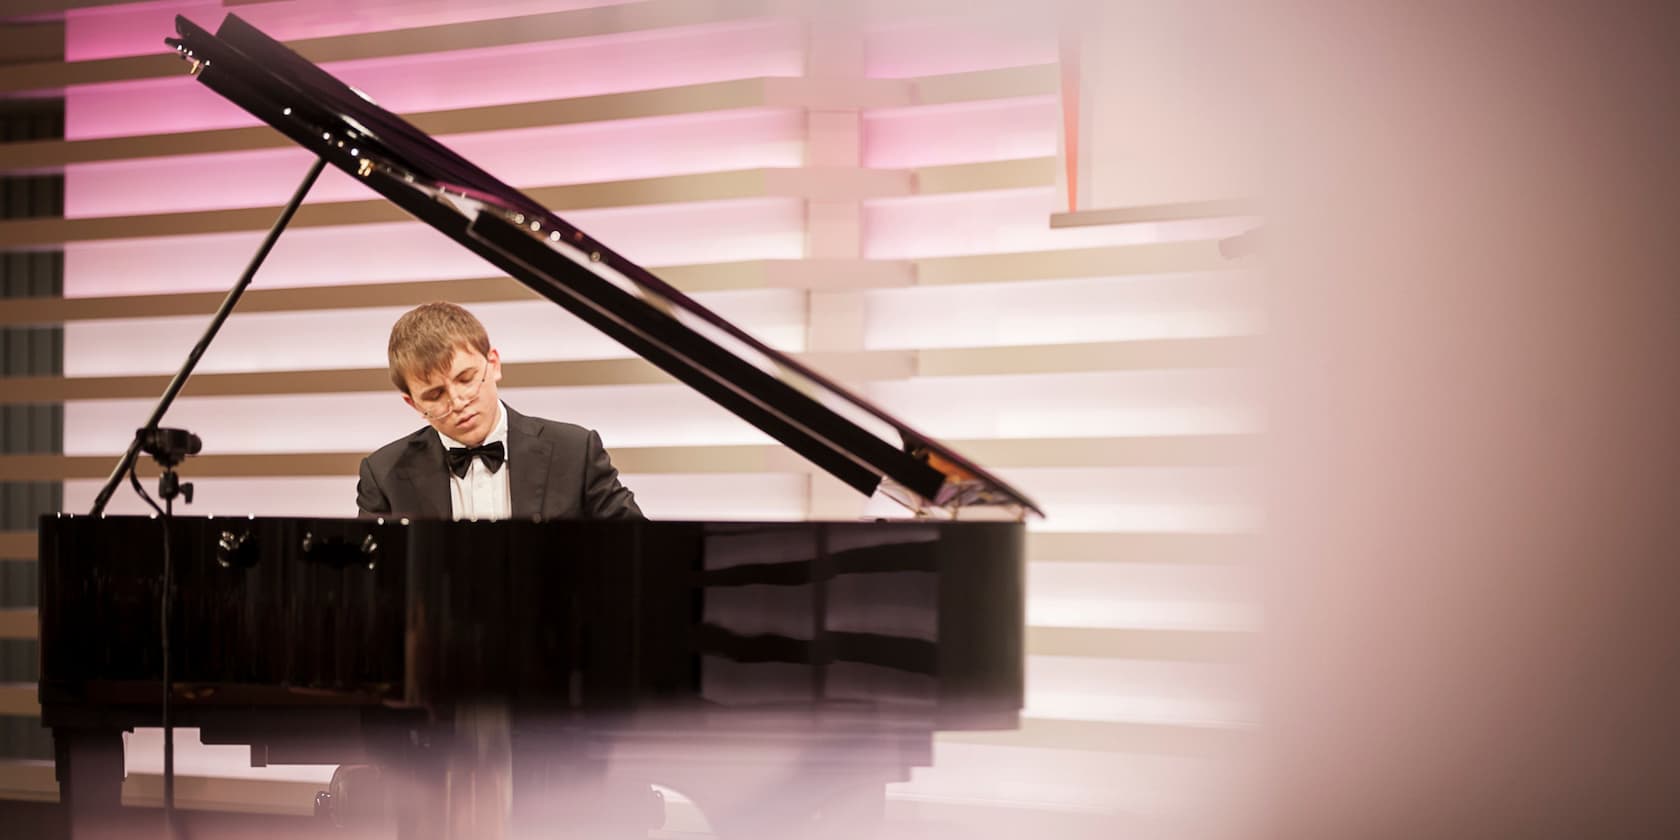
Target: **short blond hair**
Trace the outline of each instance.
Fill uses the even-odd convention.
[[[398,390],[409,395],[408,377],[412,375],[420,378],[439,373],[447,374],[456,349],[475,350],[487,357],[490,349],[487,331],[478,319],[461,306],[442,300],[418,306],[401,316],[392,328],[388,345],[388,363],[391,380]]]

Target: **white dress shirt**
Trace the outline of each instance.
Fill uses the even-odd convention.
[[[492,474],[481,458],[472,458],[465,477],[457,477],[450,471],[452,515],[455,520],[501,520],[511,517],[511,496],[509,474],[511,467],[511,452],[501,468]],[[505,452],[508,448],[508,414],[506,406],[498,402],[498,419],[483,443],[501,442]],[[438,432],[445,449],[463,447],[467,445]]]

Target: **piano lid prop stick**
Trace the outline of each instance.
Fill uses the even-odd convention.
[[[213,340],[227,318],[325,166],[325,159],[317,157],[261,243],[244,271],[225,297],[200,340],[191,350],[182,367],[168,385],[142,430],[156,428]],[[137,434],[98,493],[89,514],[95,517],[102,514],[123,477],[134,463],[142,443],[141,435]]]

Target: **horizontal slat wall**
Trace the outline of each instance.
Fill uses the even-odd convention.
[[[634,91],[409,113],[404,116],[422,130],[443,138],[479,133],[762,108],[803,108],[815,103],[830,107],[884,107],[984,101],[1007,89],[1042,100],[1055,92],[1054,67],[1040,66],[958,74],[913,80],[865,80],[842,86],[825,85],[821,81],[802,78],[776,77],[722,81]],[[19,142],[0,148],[0,168],[25,170],[58,169],[70,164],[294,148],[294,144],[265,127],[214,129],[165,135],[135,135],[75,140],[54,139]]]
[[[913,377],[998,376],[1007,375],[1213,369],[1230,367],[1258,350],[1258,343],[1246,336],[1210,338],[1117,341],[1076,344],[1022,344],[1013,346],[940,348],[794,354],[810,364],[853,381],[898,381]],[[345,393],[386,393],[390,383],[385,368],[322,369],[198,374],[181,391],[187,397]],[[150,397],[161,392],[172,375],[162,373],[99,376],[16,377],[14,393],[0,394],[0,404],[27,404]],[[507,363],[506,368],[528,387],[571,387],[665,383],[674,381],[652,364],[633,358]]]
[[[1254,441],[1243,435],[1217,436],[1155,436],[1128,438],[1073,438],[946,439],[949,444],[996,468],[1062,467],[1101,468],[1220,465],[1245,462],[1251,455]],[[657,473],[720,473],[784,472],[815,474],[819,471],[777,445],[721,444],[698,446],[615,446],[614,461],[622,471]],[[194,476],[229,478],[256,478],[353,474],[366,451],[347,452],[302,452],[200,455],[193,462]],[[0,455],[0,480],[49,480],[103,479],[109,473],[110,459],[105,456]],[[138,468],[141,477],[155,477],[159,471],[155,464]]]
[[[1000,808],[1082,815],[1171,837],[1225,795],[1230,758],[1249,749],[1255,717],[1247,661],[1259,620],[1246,558],[1259,521],[1249,476],[1262,423],[1249,370],[1265,326],[1253,279],[1220,257],[1216,240],[1244,229],[1242,220],[1157,217],[1122,226],[1053,230],[1058,70],[1052,33],[1037,16],[1005,11],[951,17],[940,2],[834,5],[757,1],[475,5],[423,1],[376,24],[334,15],[322,0],[294,0],[235,9],[330,66],[671,282],[1015,481],[1045,505],[1050,518],[1029,526],[1029,709],[1021,731],[941,735],[937,766],[894,788],[894,814],[985,824]],[[897,515],[889,502],[861,499],[753,431],[356,187],[328,180],[314,193],[169,418],[204,435],[208,452],[185,465],[199,489],[194,513],[348,514],[359,455],[417,425],[379,368],[387,327],[404,308],[439,297],[473,305],[508,358],[507,399],[522,409],[598,427],[650,516],[795,518]],[[71,139],[0,144],[0,170],[64,174],[70,218],[0,223],[0,245],[12,249],[65,248],[65,287],[4,306],[0,328],[63,330],[65,365],[0,391],[0,410],[50,406],[67,421],[62,450],[0,454],[0,479],[64,481],[64,505],[82,509],[308,161],[268,129],[254,125],[123,31],[168,28],[172,4],[128,4],[68,19],[68,61],[0,71],[0,91],[62,87],[73,113]],[[565,81],[555,84],[475,76],[479,99],[459,84],[427,97],[422,80],[536,49]],[[26,522],[0,530],[0,548],[32,570],[33,536]],[[2,619],[4,644],[33,644],[29,603]],[[211,26],[219,14],[196,2],[193,16]],[[145,186],[188,183],[178,198]],[[140,511],[124,490],[111,510]],[[117,113],[127,95],[148,113]]]

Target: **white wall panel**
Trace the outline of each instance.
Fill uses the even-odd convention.
[[[1058,60],[1054,17],[1045,13],[1047,8],[1037,5],[1008,6],[962,3],[948,10],[962,17],[934,17],[882,25],[869,33],[867,40],[866,74],[880,79],[943,74],[1048,63]]]
[[[385,367],[390,328],[408,307],[237,314],[231,316],[197,370],[206,373],[373,368]],[[209,315],[143,319],[79,321],[65,325],[64,372],[76,376],[174,373],[210,321]],[[546,299],[477,304],[472,307],[507,363],[576,359],[625,358],[635,355]],[[803,295],[789,290],[747,290],[696,295],[705,304],[773,346],[792,351],[803,349],[805,311]]]
[[[804,117],[792,109],[744,109],[729,112],[530,128],[439,137],[440,141],[494,176],[517,187],[526,188],[767,167],[795,167],[803,161]],[[314,155],[290,144],[284,148],[177,157],[80,164],[65,167],[65,217],[106,216],[280,205],[289,199]],[[307,195],[306,203],[379,199],[378,194],[336,168],[328,168]]]
[[[1134,468],[1013,468],[996,470],[1001,477],[1024,490],[1046,509],[1046,518],[1028,523],[1032,530],[1068,532],[1105,531],[1160,533],[1223,533],[1256,531],[1262,522],[1253,475],[1247,469],[1215,467],[1142,467]]]
[[[995,346],[1214,337],[1252,334],[1262,331],[1258,278],[1234,271],[1086,278],[871,290],[866,293],[865,345],[872,349]]]
[[[894,168],[982,162],[1054,156],[1057,148],[1056,123],[1060,113],[1054,97],[1043,96],[934,106],[870,110],[863,113],[863,159],[866,166]]]
[[[188,428],[204,439],[206,454],[248,454],[268,452],[368,452],[424,425],[420,417],[393,391],[376,393],[243,397],[188,397],[179,399],[171,409],[165,425]],[[528,415],[558,418],[600,431],[608,447],[721,445],[769,443],[766,435],[685,386],[675,384],[602,388],[503,388],[503,399],[516,410]],[[65,454],[119,454],[155,400],[103,400],[71,402],[65,409]]]
[[[195,485],[194,502],[184,506],[177,500],[177,513],[199,516],[290,516],[355,517],[355,476],[268,478],[256,479],[194,477],[189,469],[181,471],[183,479]],[[67,511],[81,513],[89,510],[104,480],[76,480],[64,482],[64,506]],[[105,512],[109,515],[150,515],[152,511],[125,482],[113,496]],[[156,500],[157,492],[156,480],[141,480],[148,493]]]
[[[541,43],[328,63],[323,67],[393,112],[402,113],[574,97],[763,76],[796,76],[802,71],[801,32],[795,21],[762,20]],[[252,125],[258,122],[237,106],[206,89],[187,74],[184,62],[179,77],[79,86],[66,91],[65,137],[71,139],[181,132]],[[171,25],[155,34],[159,40],[174,33]]]
[[[933,768],[915,768],[910,782],[888,786],[897,795],[968,801],[1031,803],[1039,807],[1087,809],[1138,814],[1184,813],[1207,807],[1211,790],[1231,787],[1240,781],[1240,773],[1227,762],[1213,759],[985,745],[937,743]]]
[[[173,2],[157,1],[134,4],[76,9],[66,15],[66,60],[75,61],[159,52],[162,33],[173,33],[173,16],[183,13],[204,27],[215,29],[226,11],[232,11],[276,38],[290,40],[382,31],[387,29],[436,25],[622,3],[626,0],[496,0],[492,3],[464,3],[457,0],[358,0],[350,4],[337,0],[278,0],[274,2],[225,4],[216,0],[192,0]]]
[[[1028,689],[1025,713],[1032,717],[1100,721],[1204,725],[1252,724],[1258,721],[1257,699],[1247,667],[1232,664],[1049,656],[1029,656],[1026,662]]]
[[[202,438],[206,454],[236,454],[336,451],[341,452],[368,452],[423,425],[417,413],[409,408],[394,390],[388,393],[245,397],[186,397],[176,400],[162,425],[189,429]],[[156,401],[152,398],[143,400],[98,400],[67,403],[64,414],[66,455],[114,455],[121,453]],[[189,461],[183,471],[190,476],[193,467]]]
[[[927,378],[871,383],[866,388],[869,399],[928,433],[945,438],[1065,437],[1221,434],[1255,432],[1261,425],[1255,401],[1257,384],[1249,371],[1211,370],[1109,372]]]
[[[864,205],[865,256],[876,259],[894,259],[1017,252],[1210,239],[1238,235],[1253,225],[1237,220],[1205,220],[1051,229],[1048,218],[1056,210],[1053,187],[871,200]]]
[[[1037,562],[1028,564],[1028,623],[1035,626],[1090,627],[1191,630],[1251,630],[1259,628],[1258,596],[1250,569],[1240,566],[1188,564],[1118,563],[1061,563]]]
[[[803,209],[801,203],[790,199],[747,199],[741,200],[565,212],[564,218],[623,255],[647,266],[801,257],[803,253]],[[501,273],[466,249],[424,224],[403,222],[335,228],[294,228],[283,235],[254,281],[258,287],[278,288],[446,279],[495,275]],[[264,234],[249,232],[66,244],[64,284],[66,297],[226,290],[244,269]]]

